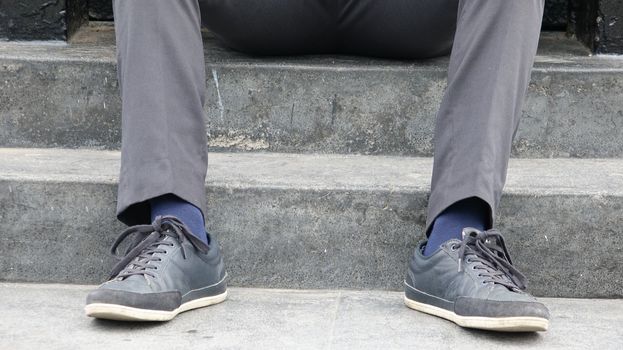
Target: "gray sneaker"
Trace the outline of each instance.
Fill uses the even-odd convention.
[[[429,256],[422,255],[427,242],[420,243],[411,260],[405,282],[405,304],[410,308],[447,319],[463,327],[501,331],[525,332],[532,331],[547,331],[549,323],[549,314],[548,309],[525,291],[526,285],[525,277],[513,266],[501,234],[493,230],[483,232],[470,228],[463,230],[463,240],[451,240],[443,244],[436,252]]]
[[[159,217],[150,225],[142,225],[131,227],[122,233],[116,240],[110,250],[116,255],[119,245],[131,235],[137,235],[118,264],[113,269],[110,279],[88,295],[85,310],[87,316],[105,319],[129,321],[169,321],[181,312],[219,303],[225,300],[227,296],[226,274],[219,245],[212,236],[209,246],[199,239],[190,234],[188,228],[174,216]]]

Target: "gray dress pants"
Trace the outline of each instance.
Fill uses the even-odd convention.
[[[149,222],[148,200],[171,192],[205,211],[206,199],[204,186],[207,167],[206,137],[203,108],[205,91],[205,63],[200,29],[203,23],[231,48],[258,55],[325,53],[340,53],[395,58],[427,58],[451,53],[447,90],[438,114],[435,138],[435,157],[427,226],[446,208],[462,199],[477,197],[487,202],[491,209],[491,225],[504,186],[512,142],[517,128],[537,46],[545,0],[168,0],[114,0],[117,43],[118,71],[122,97],[122,159],[117,211],[119,219],[129,225]]]

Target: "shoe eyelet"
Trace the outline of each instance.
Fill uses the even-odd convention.
[[[455,244],[454,244],[450,246],[450,250],[453,251],[453,252],[458,250],[459,248],[459,246]]]
[[[472,266],[471,267],[472,270],[476,270],[476,266],[474,265]]]

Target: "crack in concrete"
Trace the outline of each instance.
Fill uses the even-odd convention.
[[[216,87],[218,102],[217,100],[219,110],[220,112],[220,116],[221,122],[224,122],[224,108],[220,91],[218,76],[216,69],[212,69],[212,73],[214,82]]]
[[[335,328],[337,320],[339,313],[339,308],[342,296],[342,292],[338,290],[337,300],[336,298],[335,307],[332,316],[330,332],[328,339],[327,349],[330,350],[332,349],[333,345]]]

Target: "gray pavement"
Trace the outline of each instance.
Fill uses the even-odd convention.
[[[223,304],[182,314],[171,322],[159,324],[145,323],[126,323],[96,320],[85,317],[82,310],[85,297],[92,286],[10,284],[0,283],[0,295],[4,296],[0,308],[0,349],[155,349],[453,349],[576,349],[620,349],[623,342],[623,300],[542,299],[550,308],[553,316],[550,331],[545,333],[507,334],[465,330],[449,322],[407,309],[402,303],[401,293],[372,291],[332,291],[310,290],[231,289],[230,298]]]

